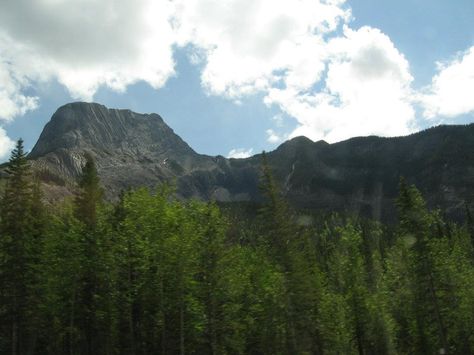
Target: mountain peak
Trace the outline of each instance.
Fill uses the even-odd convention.
[[[128,110],[110,109],[100,104],[95,103],[75,102],[60,107],[53,115],[50,121],[45,127],[31,153],[30,158],[36,158],[62,149],[71,150],[87,150],[94,151],[98,154],[103,151],[118,150],[133,150],[133,154],[154,152],[171,149],[191,154],[195,152],[166,125],[160,116],[156,114],[139,114]]]
[[[309,138],[305,136],[298,136],[286,141],[290,144],[313,144],[314,142]]]
[[[99,173],[109,196],[116,196],[121,189],[131,186],[153,186],[162,181],[166,181],[202,165],[202,158],[192,149],[156,114],[139,114],[130,110],[112,109],[96,103],[74,102],[60,107],[45,126],[38,141],[29,155],[37,169],[64,181],[74,181],[80,173],[85,161],[86,154],[92,156],[96,162]]]

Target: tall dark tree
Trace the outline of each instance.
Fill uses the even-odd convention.
[[[29,330],[28,319],[34,311],[31,304],[34,285],[34,279],[35,241],[33,237],[31,208],[32,196],[31,173],[24,149],[23,140],[19,139],[12,153],[6,169],[8,176],[5,189],[1,200],[0,245],[0,256],[1,304],[0,311],[3,339],[8,339],[7,344],[0,344],[1,353],[9,351],[13,354],[26,353],[32,346],[32,335]]]
[[[474,220],[472,215],[471,210],[467,203],[465,204],[466,222],[466,226],[468,234],[469,234],[471,247],[471,253],[473,260],[474,258]]]
[[[435,223],[434,215],[430,214],[418,189],[413,185],[408,185],[402,178],[400,184],[400,192],[397,203],[399,213],[400,233],[410,246],[408,264],[411,280],[413,300],[412,309],[416,326],[413,332],[416,351],[427,352],[436,351],[442,347],[446,352],[448,348],[447,339],[447,330],[441,310],[439,296],[436,286],[436,276],[430,242]],[[437,339],[431,336],[431,332],[438,333]]]
[[[2,220],[2,233],[9,235],[23,235],[27,228],[28,213],[31,195],[31,173],[29,164],[26,158],[22,139],[19,139],[11,154],[6,170],[8,177],[2,200],[2,210],[1,214]]]
[[[266,246],[272,253],[272,257],[276,259],[280,264],[284,271],[288,271],[290,267],[289,246],[291,239],[295,238],[296,231],[295,224],[292,218],[288,204],[284,199],[274,177],[268,162],[268,159],[264,151],[262,154],[262,166],[261,170],[260,183],[259,187],[263,198],[263,204],[259,211],[259,217],[261,230]]]
[[[92,157],[88,153],[86,156],[86,162],[84,166],[78,183],[80,190],[75,201],[76,217],[89,228],[93,229],[97,223],[97,206],[101,201],[103,194],[103,190],[100,185],[100,180],[98,176],[95,163]]]
[[[104,250],[103,236],[98,229],[98,209],[101,202],[103,193],[94,160],[90,155],[86,155],[86,162],[84,166],[78,183],[79,187],[79,191],[74,202],[75,214],[77,218],[84,225],[82,244],[82,251],[83,265],[81,270],[77,303],[80,317],[78,326],[82,333],[79,339],[79,348],[81,353],[88,354],[93,354],[104,350],[102,347],[104,343],[101,339],[100,324],[103,317],[99,317],[100,311],[101,291],[105,285],[102,279],[104,268],[104,259],[105,255],[100,252]]]
[[[318,328],[315,324],[312,328],[308,324],[317,317],[322,285],[319,279],[319,271],[315,265],[309,265],[306,261],[310,259],[314,253],[313,246],[299,227],[289,206],[275,180],[265,152],[262,152],[262,167],[260,181],[260,189],[264,200],[263,205],[259,211],[259,218],[265,248],[269,251],[269,257],[277,263],[284,276],[286,292],[286,300],[283,306],[286,313],[285,331],[286,335],[286,353],[303,353],[310,352],[318,354],[322,351],[322,339]]]

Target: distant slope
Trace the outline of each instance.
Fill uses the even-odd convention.
[[[417,185],[423,193],[430,206],[444,208],[449,214],[458,215],[463,211],[464,201],[474,201],[474,125],[463,126],[441,126],[408,136],[395,138],[361,137],[333,144],[312,141],[303,137],[293,138],[268,154],[268,160],[286,196],[297,207],[311,210],[348,211],[386,220],[392,216],[400,176]],[[215,199],[221,201],[259,201],[258,179],[261,160],[259,155],[245,159],[227,159],[221,156],[213,157],[198,154],[168,127],[161,117],[155,114],[140,114],[127,110],[109,109],[96,103],[72,103],[59,108],[45,127],[38,141],[29,156],[35,167],[50,184],[72,186],[80,171],[86,152],[96,159],[99,173],[109,198],[115,198],[121,190],[129,187],[152,186],[167,181],[176,182],[178,194],[185,198]]]

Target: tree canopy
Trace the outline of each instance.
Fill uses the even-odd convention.
[[[256,219],[239,224],[238,230],[230,224],[236,219],[233,210],[222,210],[217,203],[179,200],[168,186],[124,191],[117,202],[105,202],[93,158],[87,156],[74,199],[51,205],[44,205],[40,185],[36,183],[20,139],[6,168],[8,175],[0,200],[0,354],[379,354],[474,354],[474,267],[471,217],[464,226],[444,220],[440,212],[428,210],[420,192],[402,179],[398,201],[398,224],[392,227],[357,217],[333,215],[321,220],[305,215],[305,223],[301,223],[301,216],[288,205],[264,159],[262,166],[262,202]]]

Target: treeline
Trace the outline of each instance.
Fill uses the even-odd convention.
[[[143,189],[123,193],[116,204],[104,202],[94,162],[88,158],[78,185],[79,194],[71,201],[50,207],[43,205],[40,185],[34,178],[19,140],[8,164],[8,177],[0,203],[0,354],[375,354],[474,354],[474,226],[469,212],[466,225],[460,226],[444,221],[439,213],[428,211],[418,189],[401,181],[398,201],[399,224],[390,230],[375,222],[334,216],[317,225],[300,222],[281,197],[265,160],[262,165],[262,194],[265,200],[256,220],[230,236],[230,222],[213,203],[174,200],[171,188],[162,187],[154,191]]]

